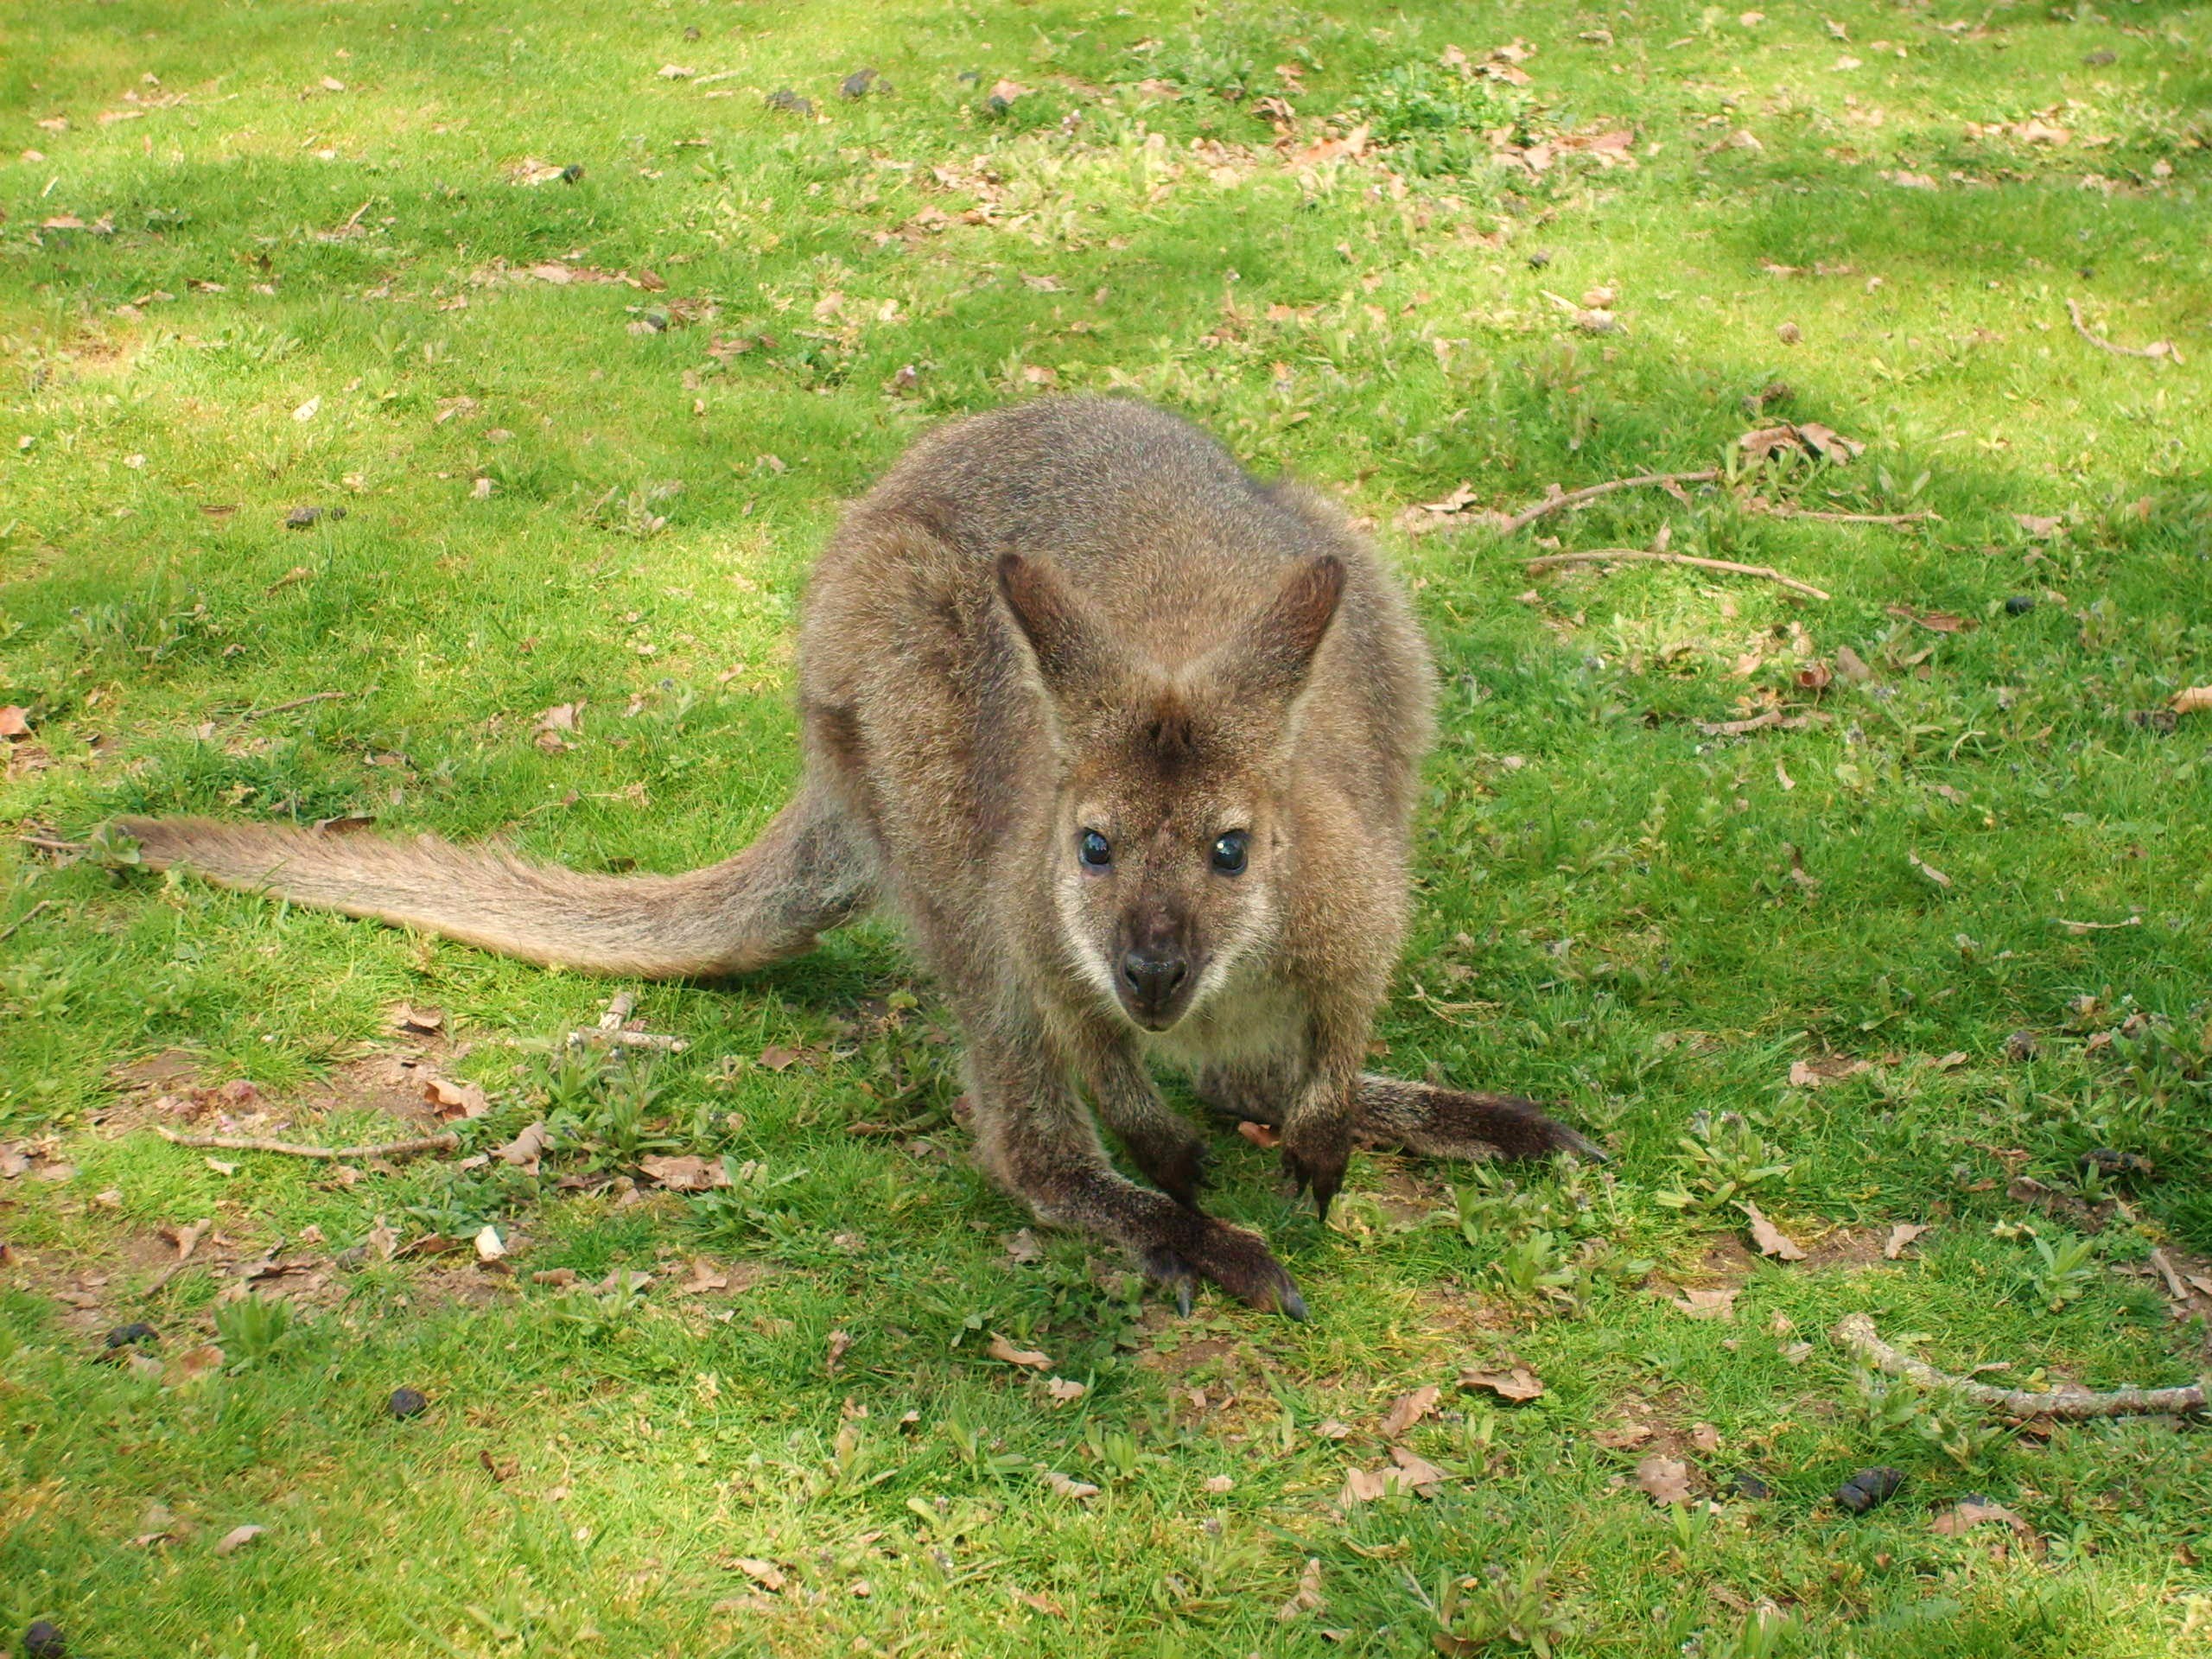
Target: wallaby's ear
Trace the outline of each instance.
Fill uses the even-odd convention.
[[[1056,696],[1103,677],[1114,656],[1105,638],[1059,575],[1050,564],[1011,553],[1001,556],[995,564],[1000,591],[1008,608],[1029,645],[1047,689]]]
[[[1288,702],[1301,690],[1313,660],[1338,609],[1346,580],[1344,563],[1334,555],[1322,555],[1295,565],[1275,595],[1225,650],[1223,676],[1240,696]]]

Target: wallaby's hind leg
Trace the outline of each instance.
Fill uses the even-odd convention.
[[[1211,1160],[1211,1149],[1198,1128],[1163,1099],[1139,1054],[1119,1046],[1092,1064],[1090,1081],[1098,1112],[1147,1179],[1184,1205],[1192,1206]]]
[[[1303,1319],[1306,1309],[1291,1278],[1259,1236],[1128,1181],[1111,1166],[1091,1118],[1071,1091],[1039,1065],[1010,1064],[971,1052],[971,1096],[979,1160],[988,1173],[1046,1223],[1090,1234],[1128,1247],[1151,1279],[1173,1288],[1185,1311],[1195,1280],[1210,1280],[1250,1306]]]
[[[1363,1145],[1396,1147],[1424,1156],[1462,1160],[1535,1158],[1563,1150],[1595,1161],[1608,1161],[1606,1153],[1582,1135],[1552,1118],[1533,1102],[1511,1095],[1459,1090],[1430,1084],[1389,1078],[1371,1073],[1360,1075],[1353,1091],[1353,1135]],[[1195,1084],[1201,1098],[1219,1115],[1233,1120],[1280,1126],[1289,1096],[1286,1071],[1266,1067],[1218,1068],[1202,1072]]]

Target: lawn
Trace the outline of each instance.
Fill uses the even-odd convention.
[[[0,50],[0,1652],[50,1619],[77,1656],[1092,1654],[2127,1656],[2212,1652],[2212,1449],[2173,1417],[2025,1422],[1870,1372],[1832,1333],[1853,1313],[1940,1369],[2014,1387],[2185,1383],[2205,1370],[2212,1287],[2212,713],[2174,710],[2212,676],[2212,10],[1930,0],[1812,8],[1074,4],[113,2],[17,8]],[[1303,1325],[1204,1295],[1186,1319],[1084,1240],[1037,1230],[968,1163],[950,1020],[880,920],[782,969],[728,985],[601,982],[131,869],[104,819],[173,810],[486,837],[593,869],[688,868],[743,845],[792,781],[791,639],[807,568],[838,512],[931,422],[1057,389],[1144,396],[1341,496],[1402,564],[1440,657],[1444,721],[1421,821],[1415,931],[1379,1038],[1389,1071],[1529,1093],[1608,1146],[1609,1166],[1490,1170],[1364,1154],[1325,1229],[1279,1190],[1271,1153],[1224,1132],[1214,1205],[1268,1233],[1313,1309]],[[450,1131],[453,1151],[330,1161],[170,1144],[159,1129],[341,1144]],[[568,1045],[617,1000],[682,1050]],[[1648,474],[1707,474],[1500,524],[1548,493]],[[1874,1466],[1904,1481],[1865,1514],[1834,1494]],[[1529,569],[1529,559],[1610,548],[1671,557]]]

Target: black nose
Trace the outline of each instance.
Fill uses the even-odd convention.
[[[1133,950],[1125,955],[1122,966],[1122,980],[1139,1002],[1148,1007],[1157,1008],[1166,1003],[1181,985],[1189,972],[1186,960],[1178,954]]]

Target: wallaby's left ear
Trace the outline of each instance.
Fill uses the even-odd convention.
[[[1001,594],[1027,643],[1047,690],[1057,699],[1094,687],[1109,678],[1117,658],[1113,645],[1056,569],[1048,563],[1009,553],[999,556],[995,569]]]
[[[1332,555],[1322,555],[1295,565],[1269,603],[1249,621],[1224,652],[1223,673],[1238,694],[1288,703],[1302,690],[1313,660],[1338,610],[1347,576],[1343,561]]]

